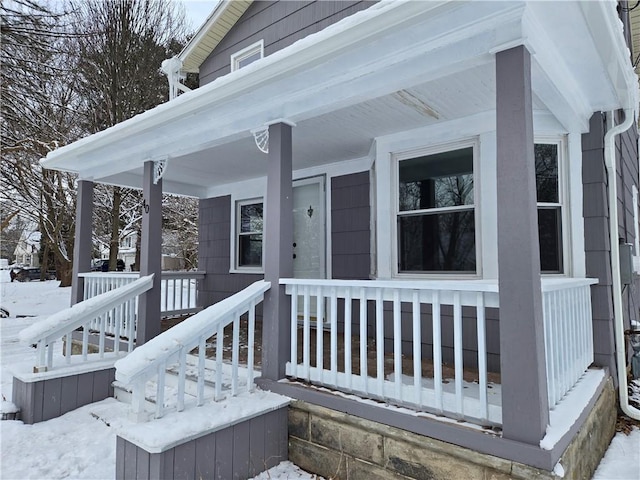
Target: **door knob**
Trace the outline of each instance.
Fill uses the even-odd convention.
[[[297,245],[296,242],[294,242],[293,245],[294,249]]]

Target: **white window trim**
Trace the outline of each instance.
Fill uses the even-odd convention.
[[[392,202],[392,212],[390,233],[391,237],[392,277],[400,279],[426,279],[430,278],[465,279],[477,279],[482,278],[482,254],[480,202],[478,183],[479,175],[479,140],[477,136],[453,142],[445,143],[393,153],[391,155],[392,180],[390,185]],[[475,230],[476,273],[461,273],[453,271],[431,272],[420,273],[416,272],[400,272],[398,262],[398,215],[400,214],[398,189],[399,181],[398,175],[399,169],[399,163],[403,160],[455,150],[469,147],[473,148],[474,201],[473,206]],[[427,209],[431,213],[464,210],[470,210],[469,205],[459,207],[450,207]]]
[[[230,60],[231,72],[233,72],[240,69],[239,64],[242,60],[259,52],[260,54],[260,58],[264,58],[264,43],[263,39],[260,40],[230,55]]]
[[[263,248],[262,263],[261,267],[244,267],[238,265],[239,255],[239,244],[238,239],[239,233],[237,230],[239,223],[240,207],[244,205],[259,203],[262,203],[263,207],[263,216],[265,209],[265,202],[264,197],[253,197],[255,198],[235,199],[232,198],[231,226],[230,230],[232,235],[231,241],[230,256],[231,264],[229,273],[239,273],[264,274],[264,250]],[[263,219],[263,247],[264,245],[264,217]]]
[[[571,277],[573,272],[572,268],[574,261],[572,253],[573,249],[572,240],[572,224],[571,222],[572,214],[570,206],[570,194],[571,188],[568,170],[569,157],[567,149],[567,141],[566,136],[536,136],[534,139],[534,144],[546,144],[557,145],[558,159],[558,203],[536,202],[536,208],[543,206],[559,206],[561,210],[561,230],[562,240],[561,244],[562,252],[562,272],[541,272],[541,275],[548,277]],[[581,211],[578,218],[582,219]],[[579,179],[583,178],[580,174]]]

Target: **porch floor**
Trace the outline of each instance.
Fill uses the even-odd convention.
[[[243,317],[240,321],[240,337],[239,362],[242,366],[247,364],[248,350],[248,333],[247,320]],[[367,348],[367,370],[369,377],[377,376],[376,340],[368,337]],[[262,350],[262,323],[257,321],[255,327],[255,337],[254,366],[257,370],[261,370]],[[360,339],[353,337],[351,347],[351,372],[356,375],[360,375]],[[323,351],[323,369],[331,369],[331,335],[329,331],[325,330],[322,337]],[[340,333],[337,337],[337,372],[345,373],[345,337]],[[232,354],[232,324],[224,329],[223,352],[223,360],[230,362]],[[423,358],[421,362],[422,377],[426,379],[434,379],[434,364],[432,358]],[[384,377],[388,378],[394,374],[394,355],[392,351],[384,353]],[[413,376],[414,370],[414,360],[412,356],[402,354],[402,375]],[[470,383],[479,383],[478,370],[464,365],[463,372],[463,381]],[[449,384],[455,377],[454,365],[443,362],[442,367],[443,384]],[[487,379],[490,388],[501,383],[500,374],[496,372],[488,372]],[[163,320],[161,326],[164,331],[181,322],[187,317]],[[215,336],[207,339],[207,358],[213,358],[215,354]],[[317,340],[317,329],[312,327],[310,331],[310,351],[316,352]],[[298,326],[298,346],[302,345],[303,339],[303,332],[302,325]],[[300,364],[303,360],[303,352],[298,348],[297,360]],[[310,367],[317,367],[315,355],[310,360]],[[198,352],[196,347],[192,353]]]

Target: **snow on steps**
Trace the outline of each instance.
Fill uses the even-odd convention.
[[[198,357],[194,355],[187,355],[187,361],[185,389],[185,409],[195,406],[197,393],[197,367]],[[175,411],[178,386],[178,364],[176,363],[166,370],[165,377],[165,386],[164,407],[170,411]],[[216,364],[214,360],[205,359],[205,403],[214,401]],[[114,397],[119,401],[131,405],[132,397],[132,388],[116,380],[112,384],[114,388]],[[151,381],[146,384],[145,395],[145,409],[150,415],[156,410],[156,381]],[[232,368],[231,364],[223,363],[222,368],[223,391],[230,388]],[[239,386],[246,386],[246,375],[241,374],[245,369],[239,366]],[[260,377],[260,372],[254,370],[254,377]],[[224,396],[217,400],[224,400]]]

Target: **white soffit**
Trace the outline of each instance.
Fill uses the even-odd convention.
[[[224,37],[231,29],[251,4],[253,0],[223,0],[216,7],[212,13],[183,50],[178,57],[183,61],[183,70],[189,72],[198,72],[199,68]]]

